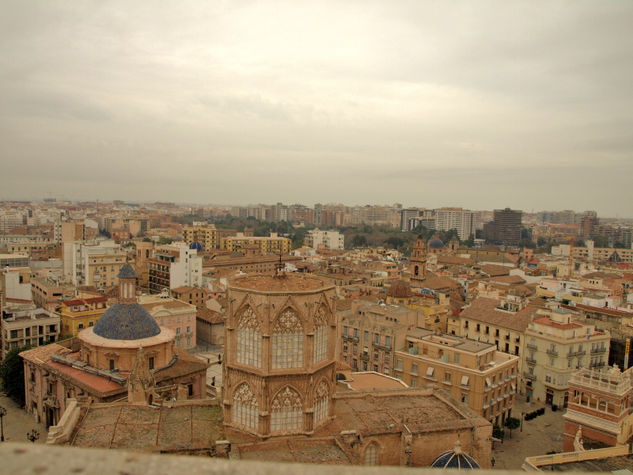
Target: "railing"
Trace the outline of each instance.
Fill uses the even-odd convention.
[[[531,357],[526,357],[526,361],[528,364],[535,365],[536,363],[536,359],[535,359]]]
[[[552,356],[558,356],[558,351],[550,348],[546,350],[546,353]]]
[[[524,377],[529,380],[536,380],[536,376],[535,374],[527,373],[529,372],[524,372]]]
[[[592,348],[591,350],[591,354],[598,354],[606,352],[606,347],[599,347],[597,348]]]
[[[527,346],[527,348],[531,349],[536,350],[538,349],[537,345],[534,343],[529,343],[525,346]]]

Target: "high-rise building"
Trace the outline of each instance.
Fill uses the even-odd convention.
[[[494,214],[493,221],[484,225],[484,237],[488,240],[498,244],[513,245],[518,245],[521,239],[522,221],[522,210],[513,210],[509,208],[494,210]]]
[[[452,229],[456,229],[460,240],[467,240],[474,232],[474,216],[472,211],[459,208],[441,208],[436,210],[435,211],[435,220],[436,222],[435,229],[439,231],[448,231]]]
[[[183,229],[183,239],[189,246],[194,242],[198,242],[202,245],[204,250],[210,250],[219,248],[220,240],[218,235],[218,231],[214,225],[201,222],[195,222],[190,226],[185,226]]]

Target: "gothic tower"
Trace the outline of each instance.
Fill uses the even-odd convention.
[[[225,326],[225,357],[223,369],[223,391],[222,400],[225,425],[227,429],[242,431],[264,438],[277,435],[310,434],[318,427],[331,420],[333,412],[332,399],[335,383],[335,350],[336,340],[335,288],[314,277],[280,273],[275,276],[251,275],[230,280],[228,291],[228,314]]]
[[[427,256],[426,247],[422,235],[419,235],[413,248],[410,260],[410,283],[411,287],[422,287],[422,283],[426,277],[426,270]]]

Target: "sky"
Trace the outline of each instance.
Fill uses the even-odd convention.
[[[597,210],[600,216],[633,216],[633,1],[484,1],[339,1],[106,1],[4,0],[0,22],[0,199],[56,198],[232,204],[341,202],[350,205],[402,203],[406,206],[460,206],[472,209],[515,208],[530,212],[546,209]]]

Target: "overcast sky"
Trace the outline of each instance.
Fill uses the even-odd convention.
[[[234,204],[286,202],[366,204],[401,203],[412,206],[461,206],[473,209],[596,209],[601,216],[633,216],[633,1],[604,1],[356,1],[105,1],[3,0],[0,18],[0,198],[122,199]]]

